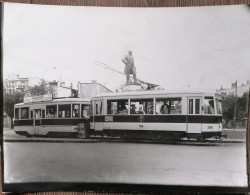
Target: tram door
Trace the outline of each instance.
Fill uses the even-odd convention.
[[[187,133],[193,134],[196,133],[201,133],[202,129],[202,116],[201,101],[202,97],[188,97],[187,100]]]
[[[34,130],[35,134],[41,134],[41,124],[42,126],[41,122],[42,124],[41,117],[41,113],[42,115],[41,109],[34,109],[34,113],[33,122]]]

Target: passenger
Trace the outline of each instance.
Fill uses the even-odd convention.
[[[74,117],[79,117],[78,110],[76,108],[74,111]]]
[[[136,110],[136,108],[135,104],[133,104],[131,105],[130,114],[137,114],[135,108]]]
[[[70,111],[66,111],[66,116],[64,117],[70,117]]]
[[[143,112],[143,107],[141,105],[139,108],[138,114],[145,114],[144,110]]]
[[[210,100],[209,103],[208,110],[208,114],[215,114],[214,105],[214,104],[213,100]]]
[[[154,112],[154,107],[152,105],[149,110],[149,114],[153,114]]]
[[[168,103],[167,105],[165,101],[164,103],[161,107],[161,111],[160,109],[161,113],[162,114],[169,114],[169,106]]]

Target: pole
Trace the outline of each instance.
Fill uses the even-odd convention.
[[[237,81],[236,79],[235,86],[235,101],[234,114],[234,131],[236,127],[236,118],[237,104]]]

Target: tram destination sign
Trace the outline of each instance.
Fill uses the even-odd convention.
[[[40,95],[36,96],[28,94],[27,93],[24,97],[24,103],[38,102],[45,101],[51,101],[52,99],[52,94]]]

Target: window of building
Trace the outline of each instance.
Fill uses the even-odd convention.
[[[15,108],[15,119],[19,119],[19,108]]]
[[[126,100],[108,100],[107,103],[108,108],[107,110],[107,114],[128,114],[128,99],[124,99]]]
[[[81,105],[82,109],[82,117],[88,117],[90,114],[90,106],[88,105],[81,104],[83,105]]]
[[[70,104],[67,104],[63,105],[58,105],[58,117],[61,118],[70,118],[71,116],[71,105]]]
[[[46,118],[56,118],[57,110],[57,105],[50,105],[46,106]]]
[[[156,101],[156,114],[181,114],[182,106],[182,102],[180,97],[176,97],[178,98],[157,98]]]
[[[215,114],[214,103],[213,97],[204,97],[204,114]]]
[[[154,110],[153,99],[131,99],[130,104],[130,114],[154,114]]]
[[[76,118],[80,117],[80,104],[73,104],[72,115],[72,117],[76,117]]]
[[[21,108],[21,119],[28,119],[29,117],[29,108],[27,107],[25,108]]]

